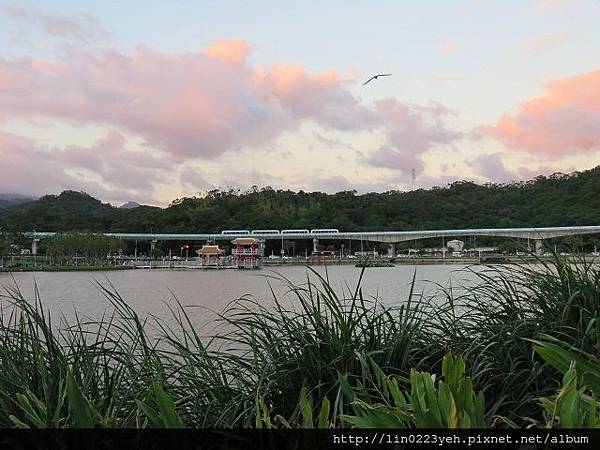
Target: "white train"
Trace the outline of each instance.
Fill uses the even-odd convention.
[[[225,230],[220,233],[223,235],[249,235],[252,233],[248,230]]]
[[[220,233],[223,235],[254,235],[277,234],[287,235],[310,234],[334,234],[339,233],[339,229],[314,229],[310,230],[306,229],[289,229],[280,231],[278,230],[270,230],[267,229],[263,230],[224,230]]]

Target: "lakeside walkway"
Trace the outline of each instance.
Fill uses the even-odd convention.
[[[0,267],[0,272],[34,272],[38,271],[51,272],[107,271],[132,270],[138,269],[153,270],[208,270],[237,269],[233,265],[203,265],[194,260],[184,261],[140,260],[138,261],[131,261],[127,264],[95,265],[50,265],[39,262],[28,264],[4,267]],[[425,265],[460,265],[533,263],[553,260],[552,256],[511,255],[502,257],[447,257],[372,258],[367,261],[376,267],[380,264],[390,267],[404,265],[414,266]],[[365,260],[361,259],[339,258],[330,257],[326,258],[305,258],[279,258],[275,259],[265,258],[261,260],[260,267],[297,266],[350,265],[360,267]],[[595,262],[600,258],[589,255],[573,255],[568,257],[588,262]]]

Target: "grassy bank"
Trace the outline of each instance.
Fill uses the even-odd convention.
[[[28,426],[41,427],[103,426],[108,427],[333,427],[368,426],[419,427],[443,426],[595,426],[598,415],[597,397],[600,392],[600,364],[598,360],[600,293],[600,269],[589,262],[568,263],[558,258],[535,265],[493,266],[472,272],[478,281],[465,289],[442,289],[430,298],[411,291],[407,298],[397,299],[398,308],[386,306],[377,299],[363,297],[360,287],[362,277],[342,292],[335,292],[326,279],[315,273],[301,286],[282,278],[270,278],[269,283],[284,283],[295,301],[245,297],[231,303],[220,315],[219,334],[208,339],[195,330],[181,304],[170,305],[177,327],[171,328],[158,321],[162,336],[150,338],[145,331],[151,318],[140,317],[111,287],[99,286],[114,308],[100,320],[59,324],[45,312],[40,298],[28,302],[16,287],[6,287],[1,300],[0,347],[0,427]]]

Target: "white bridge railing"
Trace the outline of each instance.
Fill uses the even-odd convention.
[[[590,226],[499,228],[449,229],[435,230],[385,231],[349,231],[288,234],[276,233],[265,233],[255,234],[251,237],[262,240],[289,239],[358,240],[393,243],[416,239],[455,237],[468,236],[491,236],[515,238],[534,239],[538,240],[566,236],[592,234],[600,234],[600,225]],[[108,232],[103,235],[129,240],[147,240],[155,242],[160,240],[197,241],[215,242],[220,241],[230,241],[238,237],[249,237],[246,233],[240,235],[216,233],[211,234],[205,233],[192,234],[146,233],[112,233]],[[44,232],[35,231],[20,233],[23,235],[37,240],[54,235],[57,232]]]

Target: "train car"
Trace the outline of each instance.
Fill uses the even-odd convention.
[[[252,230],[251,234],[254,235],[275,234],[280,234],[280,231],[278,230]]]
[[[220,233],[223,235],[249,235],[251,234],[249,230],[225,230]]]
[[[337,229],[314,229],[310,231],[313,234],[334,234],[339,233],[339,230]]]
[[[281,233],[282,235],[289,234],[287,235],[304,234],[308,234],[311,232],[307,229],[293,229],[289,230],[282,230]]]

